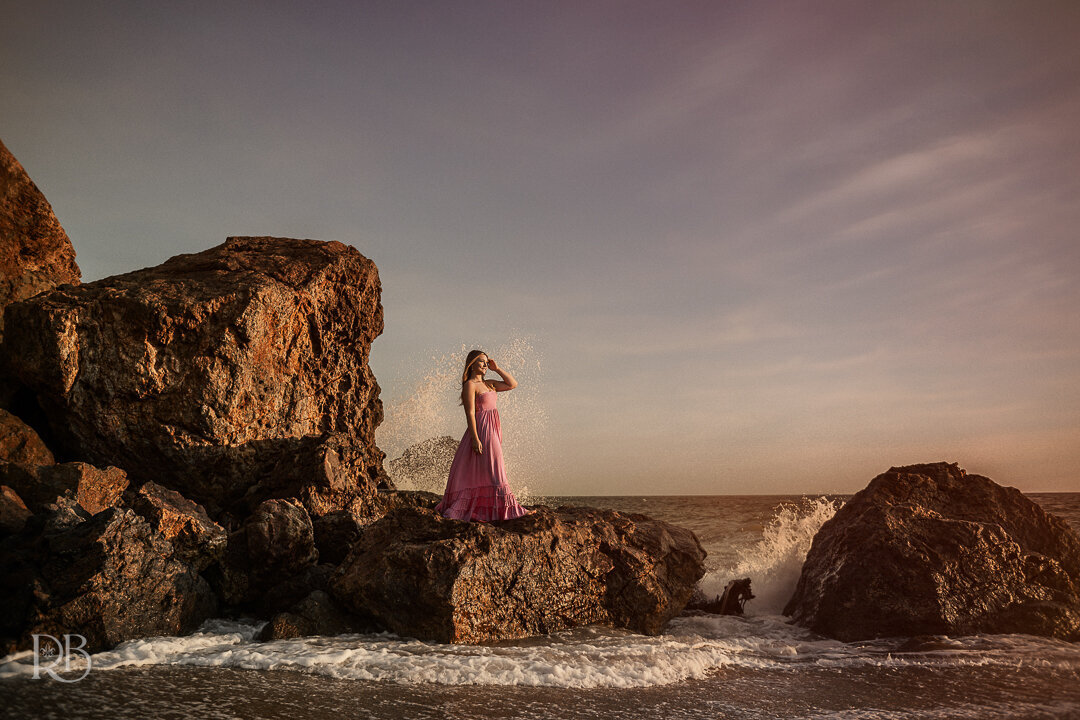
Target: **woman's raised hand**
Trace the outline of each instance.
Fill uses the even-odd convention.
[[[487,361],[488,368],[494,372],[499,373],[500,371],[494,359],[488,356],[488,363]]]

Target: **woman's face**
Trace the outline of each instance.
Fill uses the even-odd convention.
[[[482,376],[486,374],[488,367],[488,359],[486,355],[482,354],[476,359],[474,365],[474,369],[479,372]]]

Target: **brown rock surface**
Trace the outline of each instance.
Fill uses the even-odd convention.
[[[33,516],[20,534],[7,537],[0,544],[0,602],[0,654],[32,648],[32,633],[78,633],[86,636],[88,652],[110,649],[123,640],[157,635],[183,635],[191,632],[216,612],[216,601],[207,583],[189,567],[174,558],[170,543],[130,509],[110,508],[90,518],[70,499],[61,499],[50,513]]]
[[[889,469],[852,498],[816,533],[794,595],[785,610],[796,622],[825,635],[846,641],[893,636],[1026,633],[1080,640],[1080,537],[1062,520],[1045,512],[1014,488],[1003,487],[982,476],[968,475],[955,464],[938,463]]]
[[[16,533],[22,530],[27,520],[33,513],[28,509],[23,501],[13,489],[5,485],[0,485],[0,535]]]
[[[429,508],[403,504],[365,528],[331,583],[330,594],[353,614],[371,618],[389,630],[407,636],[449,642],[473,643],[543,634],[570,627],[601,623],[655,635],[683,608],[704,571],[704,552],[692,532],[641,516],[584,508],[537,508],[532,515],[497,524],[469,523],[445,519]]]
[[[220,595],[226,603],[243,608],[255,607],[266,592],[274,586],[302,574],[317,563],[318,557],[311,520],[301,503],[294,499],[275,499],[265,501],[246,519],[240,529],[230,534],[220,579],[213,577]]]
[[[55,463],[54,457],[36,432],[19,418],[0,407],[0,461],[13,462],[34,465],[46,465]]]
[[[66,286],[9,307],[4,346],[17,379],[31,390],[50,427],[49,441],[57,455],[123,467],[136,481],[155,480],[206,506],[212,515],[243,495],[252,479],[251,470],[266,466],[258,457],[265,441],[337,433],[348,439],[346,456],[339,458],[350,482],[360,487],[385,481],[381,454],[374,442],[374,430],[382,417],[379,389],[367,363],[371,341],[384,329],[379,278],[374,264],[351,247],[335,242],[258,237],[229,239],[224,244],[196,254],[176,256],[161,265],[77,286]]]
[[[23,167],[0,141],[0,337],[4,329],[3,311],[8,304],[22,300],[63,283],[79,284],[80,274],[71,242],[55,216],[50,205]]]
[[[293,606],[290,611],[278,613],[262,628],[258,637],[258,641],[265,641],[315,635],[332,636],[348,633],[370,632],[373,628],[342,610],[324,590],[314,590]]]
[[[86,463],[74,462],[40,466],[0,462],[0,482],[10,486],[23,498],[30,510],[37,512],[56,502],[58,498],[72,498],[91,515],[121,503],[122,494],[128,485],[128,479],[123,470],[115,467],[99,468]]]
[[[152,482],[146,482],[128,499],[127,504],[149,522],[151,526],[172,543],[176,556],[195,570],[202,571],[212,563],[221,559],[224,554],[227,542],[227,532],[208,517],[203,507],[185,498],[179,493]]]

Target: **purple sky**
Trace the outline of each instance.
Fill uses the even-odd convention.
[[[380,440],[391,454],[405,441],[465,430],[453,385],[462,345],[501,351],[528,384],[506,397],[503,419],[512,478],[540,494],[851,492],[891,465],[947,460],[1023,490],[1080,490],[1080,3],[1076,2],[498,2],[17,3],[6,9],[0,29],[0,136],[43,190],[72,239],[87,281],[220,244],[229,235],[264,234],[346,241],[379,264],[388,329],[374,345],[372,362],[392,423]]]

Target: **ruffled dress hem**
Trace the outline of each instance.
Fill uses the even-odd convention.
[[[465,521],[478,521],[487,522],[514,519],[526,515],[530,512],[520,504],[508,489],[495,486],[467,488],[456,492],[447,492],[437,507],[436,510],[446,517]]]

